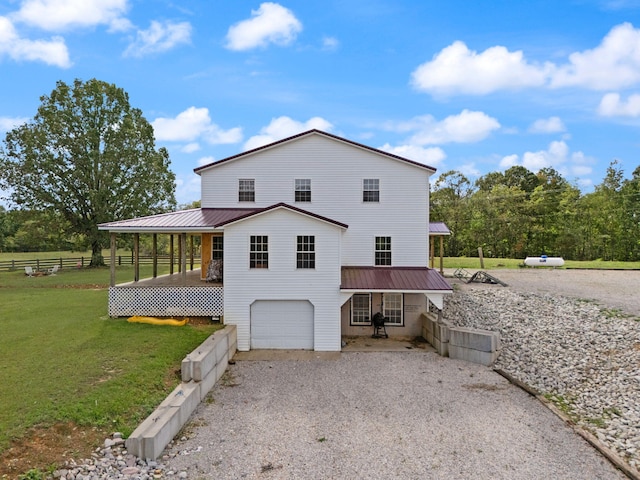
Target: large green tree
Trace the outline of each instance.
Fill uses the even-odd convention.
[[[20,209],[51,210],[62,215],[74,233],[85,235],[92,248],[92,266],[104,264],[101,252],[106,245],[106,234],[97,230],[97,225],[109,221],[162,212],[175,207],[175,176],[169,169],[170,162],[168,153],[165,148],[156,149],[153,128],[139,109],[131,107],[127,93],[116,85],[93,79],[86,82],[75,80],[72,86],[60,81],[50,95],[41,97],[41,104],[33,119],[7,133],[3,146],[0,150],[0,186],[10,191],[10,198]]]

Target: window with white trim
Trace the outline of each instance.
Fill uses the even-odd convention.
[[[367,293],[368,294],[353,294],[351,301],[351,325],[371,325],[371,295]]]
[[[212,237],[212,260],[223,260],[223,253],[224,248],[223,247],[224,237],[220,235],[216,235]]]
[[[383,296],[383,313],[386,318],[385,323],[388,325],[403,326],[403,294],[399,293],[385,293]]]
[[[379,179],[363,179],[363,202],[379,202]]]
[[[375,237],[375,266],[392,266],[391,237],[387,236],[381,236],[379,237]]]
[[[250,268],[262,268],[264,269],[268,268],[268,236],[256,236],[252,235],[250,238]]]
[[[240,202],[255,202],[255,179],[239,179],[239,183],[238,198]]]
[[[295,202],[311,202],[311,179],[295,179]]]
[[[315,237],[306,235],[300,236],[297,236],[297,269],[315,269]]]

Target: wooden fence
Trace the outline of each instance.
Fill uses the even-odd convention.
[[[39,258],[33,259],[0,261],[0,271],[11,271],[25,269],[23,268],[29,266],[38,271],[45,270],[57,265],[61,268],[81,268],[89,266],[91,260],[91,256],[81,256],[79,257]],[[134,265],[134,255],[118,255],[116,258],[117,265]],[[157,256],[158,261],[158,265],[170,265],[171,259],[169,255]],[[149,255],[139,256],[139,264],[153,264],[153,257]],[[173,261],[174,265],[178,265],[180,260],[178,256],[174,256]],[[104,260],[106,265],[110,265],[110,257],[105,255]],[[201,257],[194,257],[193,262],[199,265]],[[191,258],[187,257],[187,264],[191,265]]]

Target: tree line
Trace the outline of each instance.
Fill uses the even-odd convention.
[[[490,172],[472,183],[459,171],[451,170],[440,175],[432,188],[430,217],[432,221],[444,221],[453,233],[445,245],[446,256],[478,256],[478,247],[482,247],[484,256],[500,258],[522,258],[541,255],[558,256],[571,260],[640,261],[640,166],[635,169],[630,179],[625,179],[623,170],[618,161],[613,160],[607,169],[605,177],[590,193],[584,194],[553,168],[544,168],[535,173],[522,166],[514,166],[503,172]]]

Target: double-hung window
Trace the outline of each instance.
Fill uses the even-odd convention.
[[[379,179],[363,179],[363,202],[379,202],[380,194],[379,183]]]
[[[392,266],[391,245],[391,237],[387,236],[381,236],[375,238],[375,266]]]
[[[239,183],[238,198],[240,202],[255,202],[255,179],[239,179]]]
[[[353,294],[351,301],[351,325],[371,325],[371,295],[367,293],[365,294]]]
[[[383,313],[386,318],[385,323],[390,325],[403,326],[403,295],[400,293],[385,293],[383,296]]]
[[[295,179],[295,202],[311,202],[311,179]]]
[[[304,235],[302,236],[297,236],[297,269],[315,269],[315,237]]]
[[[268,236],[252,235],[250,238],[250,268],[268,268]]]

